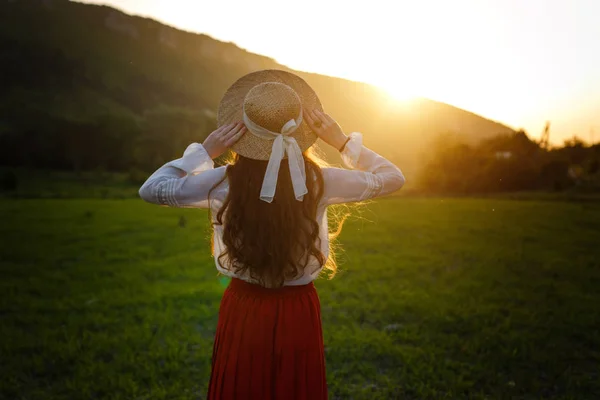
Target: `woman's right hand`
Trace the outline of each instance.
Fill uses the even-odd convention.
[[[202,145],[212,159],[217,158],[240,139],[246,131],[247,129],[242,122],[238,122],[223,126],[217,129],[207,136]]]
[[[327,114],[315,109],[316,110],[311,110],[303,111],[303,116],[309,126],[323,141],[339,150],[344,145],[347,140],[347,137],[340,126],[332,117]]]

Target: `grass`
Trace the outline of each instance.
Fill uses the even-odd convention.
[[[600,399],[600,204],[591,202],[521,201],[498,199],[406,199],[383,200],[370,204],[360,218],[347,223],[342,235],[341,273],[332,280],[317,280],[322,306],[330,399]],[[200,210],[159,208],[134,199],[110,200],[86,199],[0,199],[1,234],[0,327],[0,399],[202,399],[206,391],[218,306],[226,282],[217,275],[208,248],[207,214]]]

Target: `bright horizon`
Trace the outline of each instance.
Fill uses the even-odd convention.
[[[209,35],[219,40],[232,42],[248,51],[270,57],[291,68],[370,83],[381,87],[401,99],[420,96],[444,102],[518,129],[523,128],[533,138],[539,137],[547,120],[551,121],[551,142],[558,144],[575,134],[586,141],[600,142],[600,1],[590,0],[455,0],[392,1],[374,0],[367,2],[305,0],[294,7],[288,2],[283,10],[282,3],[274,0],[194,2],[183,0],[84,0],[84,2],[109,5],[131,14],[146,16],[180,29]]]

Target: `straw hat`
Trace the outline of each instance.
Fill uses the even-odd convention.
[[[217,125],[221,126],[236,122],[244,121],[244,112],[249,120],[258,126],[275,133],[281,132],[287,122],[293,119],[301,122],[289,136],[295,139],[302,153],[315,143],[317,136],[301,118],[301,109],[310,110],[316,109],[322,111],[322,106],[314,90],[300,77],[292,73],[280,70],[263,70],[248,74],[239,79],[227,90],[220,103],[217,114]],[[245,157],[260,160],[269,160],[272,151],[273,141],[257,135],[250,128],[231,149],[235,152]]]

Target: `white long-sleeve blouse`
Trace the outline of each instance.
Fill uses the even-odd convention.
[[[345,165],[350,169],[328,167],[322,169],[324,181],[324,193],[317,210],[317,220],[320,226],[320,249],[326,258],[329,256],[327,206],[332,204],[361,201],[389,194],[399,189],[404,185],[405,179],[400,169],[386,159],[362,145],[362,137],[360,133],[352,133],[341,155]],[[226,179],[212,191],[209,202],[208,194],[212,187],[224,178],[226,166],[215,168],[212,160],[201,144],[192,143],[187,148],[181,158],[168,162],[152,174],[139,190],[140,197],[150,203],[175,207],[202,208],[211,208],[213,220],[228,194],[229,185]],[[255,283],[249,276],[236,274],[220,265],[218,257],[226,249],[222,240],[223,226],[215,225],[213,234],[214,244],[214,257],[217,270],[227,276],[239,278],[249,282]],[[285,285],[301,285],[306,284],[317,278],[322,268],[313,257],[306,267],[303,275],[293,280],[286,281]]]

